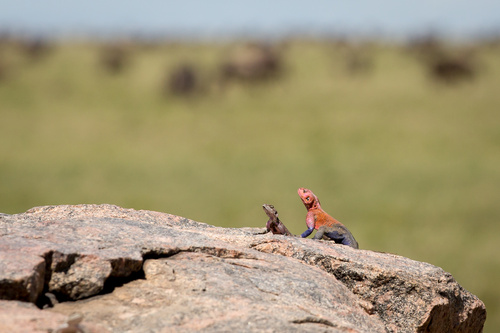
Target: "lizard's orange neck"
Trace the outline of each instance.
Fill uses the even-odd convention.
[[[309,204],[305,204],[306,207],[308,211],[314,210],[318,210],[322,211],[322,209],[318,200],[315,200]]]

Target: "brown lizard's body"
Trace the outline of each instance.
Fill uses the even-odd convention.
[[[280,234],[289,236],[293,236],[286,227],[280,220],[278,216],[278,212],[276,210],[273,205],[265,204],[264,203],[263,208],[265,212],[269,218],[268,222],[267,220],[266,228],[268,232],[270,231],[274,234]]]
[[[310,235],[315,228],[317,231],[313,239],[321,239],[325,237],[333,240],[337,243],[343,244],[358,249],[358,244],[349,230],[341,223],[325,212],[321,207],[319,200],[312,191],[304,188],[299,188],[298,193],[307,210],[306,223],[308,228],[301,236],[305,238]]]

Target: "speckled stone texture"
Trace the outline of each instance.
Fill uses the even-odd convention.
[[[267,234],[264,228],[221,228],[164,213],[126,209],[112,205],[38,206],[22,214],[10,215],[0,214],[0,300],[0,332],[46,332],[61,327],[73,312],[83,314],[82,328],[89,332],[229,332],[318,332],[481,332],[486,316],[484,304],[475,296],[462,288],[450,274],[435,266],[390,254],[354,249],[331,242]]]

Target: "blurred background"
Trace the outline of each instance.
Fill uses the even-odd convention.
[[[219,226],[234,227],[263,227],[268,219],[260,206],[264,203],[274,204],[287,227],[297,235],[305,230],[305,209],[296,193],[297,187],[309,187],[320,199],[325,210],[348,226],[364,249],[389,252],[432,263],[450,272],[462,286],[480,297],[487,306],[486,333],[500,328],[500,255],[498,250],[500,222],[500,1],[422,1],[415,3],[396,1],[272,1],[107,1],[20,1],[0,3],[0,213],[19,213],[38,205],[109,203],[129,208],[162,211]]]

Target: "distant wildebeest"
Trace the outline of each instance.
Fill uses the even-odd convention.
[[[256,81],[273,78],[277,76],[282,68],[282,61],[277,51],[270,46],[259,43],[249,43],[231,53],[227,59],[221,64],[221,72],[223,80],[229,80],[236,79],[244,81]]]
[[[473,79],[475,75],[475,68],[470,60],[466,58],[454,58],[451,57],[447,58],[436,59],[431,65],[430,68],[430,72],[432,76],[436,79],[449,83],[453,83],[457,82],[461,80],[469,79]]]
[[[23,39],[17,40],[19,47],[26,56],[30,59],[35,61],[41,59],[44,55],[48,53],[48,52],[51,47],[48,42],[40,38],[31,38],[27,39]]]
[[[449,84],[472,79],[476,76],[477,68],[475,62],[473,49],[448,45],[436,38],[428,35],[428,37],[415,40],[410,44],[408,49],[414,53],[417,57],[426,67],[430,77],[438,81],[444,82]]]
[[[130,58],[129,49],[124,45],[118,43],[116,44],[108,44],[102,47],[100,51],[100,63],[103,68],[112,73],[117,73],[122,71],[125,67]]]
[[[198,74],[196,70],[193,65],[187,64],[182,64],[177,67],[171,72],[168,75],[166,82],[166,90],[170,93],[177,95],[188,95],[193,93],[197,90],[199,83],[199,79]]]

